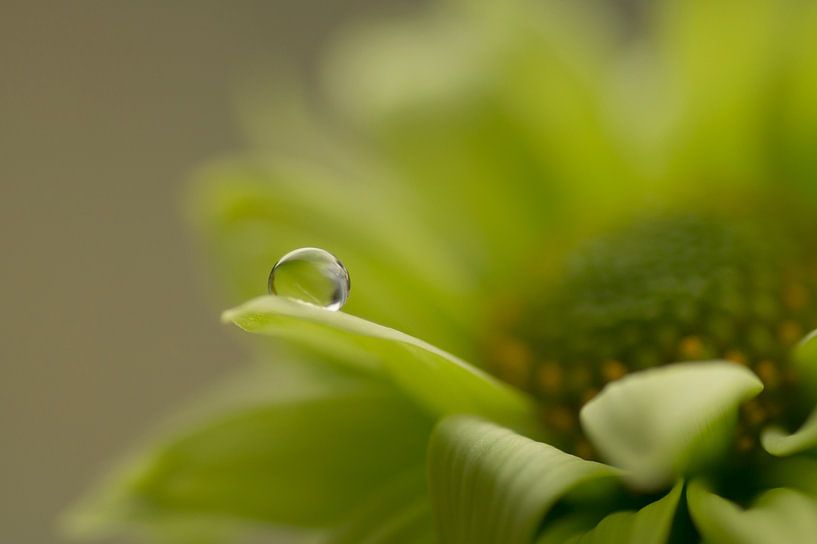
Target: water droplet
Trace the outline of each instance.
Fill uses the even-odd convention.
[[[350,293],[350,280],[348,272],[340,260],[325,250],[317,248],[301,248],[290,252],[283,256],[273,267],[268,280],[268,289],[270,294],[281,296],[322,307],[332,311],[338,311],[345,303]]]

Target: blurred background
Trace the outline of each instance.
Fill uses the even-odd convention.
[[[319,50],[341,24],[362,17],[396,16],[422,6],[417,0],[292,0],[225,2],[202,0],[177,2],[0,2],[0,244],[2,255],[0,275],[0,409],[0,543],[60,543],[54,518],[107,465],[166,413],[242,360],[241,350],[218,320],[219,306],[206,292],[192,237],[182,215],[182,198],[189,173],[202,161],[244,146],[233,110],[237,90],[244,83],[271,77],[279,63],[313,80]]]

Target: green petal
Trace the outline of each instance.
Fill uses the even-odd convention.
[[[618,475],[615,469],[566,454],[546,444],[539,443],[487,422],[461,416],[444,419],[433,432],[429,450],[430,491],[435,518],[441,540],[447,544],[527,544],[533,540],[546,514],[557,501],[583,484],[608,483]]]
[[[636,512],[617,512],[606,517],[591,531],[564,541],[567,544],[665,544],[669,539],[673,521],[683,487],[683,483],[679,481],[666,496]],[[545,544],[540,540],[537,544]]]
[[[391,544],[397,542],[408,544],[432,543],[437,541],[432,520],[431,509],[426,490],[426,471],[424,466],[395,482],[382,492],[372,496],[363,507],[346,519],[343,525],[333,532],[327,539],[325,544]]]
[[[699,531],[707,542],[714,544],[784,544],[813,542],[817,531],[817,501],[793,490],[783,488],[770,490],[761,495],[749,509],[744,510],[737,505],[708,491],[702,483],[694,482],[689,487],[687,495],[691,516]]]
[[[817,448],[817,409],[815,409],[799,430],[793,433],[788,433],[782,429],[774,427],[764,430],[761,438],[762,444],[769,453],[778,456],[787,456],[804,451]],[[817,331],[814,331],[801,341],[794,351],[792,363],[798,377],[797,384],[802,395],[806,402],[817,402]]]
[[[611,27],[597,10],[538,2],[464,2],[437,4],[431,12],[357,30],[334,48],[328,72],[331,94],[373,140],[389,162],[414,184],[430,208],[427,220],[450,239],[450,246],[467,254],[469,263],[503,287],[529,269],[531,248],[540,248],[552,256],[554,247],[564,243],[566,219],[572,224],[598,222],[607,212],[630,211],[636,203],[648,200],[616,130],[621,121],[610,116],[609,69],[615,38]],[[585,214],[577,219],[576,207]]]
[[[748,370],[736,364],[724,362],[696,362],[675,364],[636,373],[610,384],[581,410],[581,421],[585,432],[601,454],[613,464],[624,469],[630,482],[638,488],[656,489],[688,470],[692,470],[718,452],[729,435],[728,426],[734,418],[739,403],[758,394],[763,388],[762,383]]]
[[[817,448],[817,410],[815,410],[803,425],[797,432],[789,434],[779,428],[771,428],[764,430],[761,439],[763,447],[770,453],[776,456],[786,456]]]
[[[817,198],[817,186],[814,181],[817,170],[817,156],[813,151],[817,136],[817,104],[813,98],[817,93],[817,44],[813,38],[817,33],[817,5],[810,3],[791,3],[793,16],[789,21],[787,39],[780,42],[787,46],[787,56],[777,62],[785,71],[783,84],[774,102],[779,116],[769,140],[777,144],[774,149],[779,153],[781,175],[777,179],[797,182],[802,189]]]
[[[669,539],[678,504],[683,488],[683,482],[679,481],[667,495],[637,511],[623,511],[610,514],[600,519],[590,511],[581,511],[563,517],[547,525],[537,541],[537,544],[593,544],[597,543],[630,544],[657,544],[666,543]]]
[[[233,322],[247,331],[293,340],[328,354],[346,364],[389,380],[433,415],[464,413],[481,416],[515,428],[533,432],[536,427],[532,406],[528,398],[461,360],[427,343],[395,330],[340,312],[334,312],[283,298],[270,296],[256,299],[224,313],[223,320]]]
[[[742,185],[779,178],[771,169],[768,119],[779,106],[779,98],[771,91],[779,82],[782,45],[788,41],[784,2],[769,0],[693,0],[684,2],[655,2],[657,44],[650,44],[650,52],[655,54],[657,65],[652,68],[659,76],[663,110],[655,109],[652,116],[664,123],[663,137],[670,154],[667,173],[681,179],[735,180]]]
[[[564,544],[589,532],[603,519],[601,514],[597,512],[580,512],[572,515],[567,515],[551,521],[545,526],[536,541],[536,544]]]
[[[111,533],[109,538],[99,538],[104,535],[73,535],[81,540],[135,544],[223,544],[246,543],[305,544],[324,543],[324,536],[322,532],[286,527],[278,527],[260,523],[251,523],[244,520],[214,519],[204,517],[188,518],[165,519],[129,528],[125,539],[112,538],[121,535],[117,533]]]
[[[817,331],[813,331],[802,340],[797,346],[794,351],[792,359],[792,363],[798,377],[797,384],[800,389],[808,400],[812,402],[817,402]]]
[[[161,530],[173,526],[192,534],[195,529],[217,522],[238,527],[286,525],[343,530],[348,521],[364,515],[371,502],[377,499],[383,502],[382,519],[404,505],[425,496],[423,479],[411,476],[423,472],[425,449],[432,422],[389,385],[368,380],[340,379],[330,388],[306,388],[296,394],[291,391],[299,385],[281,381],[278,375],[253,374],[246,383],[247,389],[233,388],[228,394],[235,402],[224,402],[221,393],[216,401],[204,403],[206,416],[191,423],[189,414],[163,431],[163,437],[145,449],[67,517],[67,531],[81,537],[125,531]],[[267,396],[257,394],[265,385]]]

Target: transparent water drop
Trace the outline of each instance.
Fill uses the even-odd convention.
[[[307,247],[294,250],[281,257],[271,270],[268,282],[268,289],[270,294],[281,296],[322,307],[332,311],[338,311],[347,301],[350,291],[350,278],[347,270],[339,259],[323,249]]]

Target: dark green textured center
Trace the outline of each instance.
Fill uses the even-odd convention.
[[[500,377],[533,393],[541,402],[544,422],[563,442],[558,445],[589,458],[593,454],[580,432],[577,411],[606,384],[639,369],[681,361],[728,359],[748,366],[764,381],[766,392],[743,407],[736,449],[752,450],[760,428],[771,421],[787,424],[801,416],[791,405],[796,378],[786,363],[792,346],[817,325],[817,266],[803,237],[775,222],[735,220],[704,216],[676,215],[642,220],[580,247],[567,260],[557,282],[552,282],[523,302],[521,311],[508,323],[502,325],[490,348],[493,368]]]

